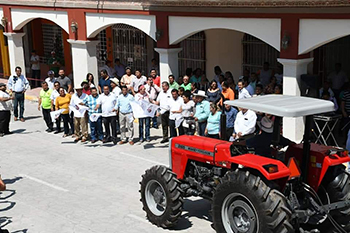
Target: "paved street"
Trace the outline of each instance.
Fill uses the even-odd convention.
[[[146,219],[141,205],[139,191],[139,182],[145,170],[156,164],[168,164],[167,145],[159,144],[161,130],[151,130],[151,135],[157,138],[150,143],[116,146],[110,143],[103,145],[99,142],[95,144],[83,143],[73,144],[73,138],[62,138],[62,134],[54,135],[45,132],[46,127],[39,111],[37,109],[37,103],[26,102],[26,122],[11,122],[10,129],[15,133],[0,139],[1,147],[1,154],[0,172],[7,185],[8,190],[0,194],[0,224],[11,232],[42,233],[74,232],[81,233],[94,232],[98,233],[133,232],[168,232],[149,223]],[[174,232],[214,232],[211,227],[211,222],[208,218],[210,203],[201,199],[185,200],[183,216]]]

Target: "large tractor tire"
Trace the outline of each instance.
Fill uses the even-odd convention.
[[[213,221],[215,230],[220,233],[293,233],[295,232],[290,222],[292,214],[287,205],[287,201],[283,194],[278,191],[267,186],[259,177],[249,173],[249,171],[242,171],[237,169],[236,171],[230,171],[225,175],[215,191],[213,199]]]
[[[326,191],[328,192],[329,198],[331,203],[342,201],[350,201],[350,177],[349,173],[346,172],[344,168],[342,168],[342,171],[326,186]],[[331,215],[334,219],[346,232],[350,232],[350,206],[348,206],[341,209],[331,211],[330,213]],[[326,224],[331,227],[329,232],[338,232],[337,229],[336,231],[327,219]]]
[[[168,168],[164,166],[155,166],[150,169],[148,169],[142,177],[142,181],[140,182],[141,188],[140,190],[141,194],[141,201],[143,205],[143,209],[146,213],[148,220],[152,223],[160,227],[165,228],[170,228],[174,226],[177,222],[179,217],[181,216],[183,204],[183,198],[182,191],[179,186],[180,182],[176,179],[176,174],[174,173]]]

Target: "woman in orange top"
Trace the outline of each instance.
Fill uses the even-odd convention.
[[[64,88],[61,87],[59,90],[59,94],[60,94],[56,99],[55,105],[56,109],[57,110],[61,109],[65,109],[66,110],[62,112],[60,117],[62,117],[64,124],[64,133],[63,137],[67,137],[69,133],[69,108],[71,97],[71,95],[70,94],[66,94]]]
[[[228,85],[227,81],[223,81],[225,82],[222,82],[221,87],[222,85],[222,95],[223,95],[225,100],[233,100],[235,99],[235,95],[233,90],[229,87],[229,83]],[[221,98],[220,105],[221,107],[222,105],[222,100]]]

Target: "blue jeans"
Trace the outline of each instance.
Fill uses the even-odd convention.
[[[205,128],[206,130],[207,121],[203,122],[199,122],[198,124],[199,128],[199,133],[198,131],[199,136],[204,136]]]
[[[157,128],[158,127],[157,120],[158,117],[156,116],[155,115],[152,119],[154,129],[155,128]]]
[[[145,136],[146,140],[150,140],[150,123],[151,117],[148,117],[144,118],[139,118],[139,139],[142,140],[144,139],[143,134],[144,136],[143,128],[144,130],[144,123],[145,125]]]
[[[13,101],[14,109],[14,116],[17,117],[18,117],[18,106],[20,107],[19,118],[25,118],[23,117],[24,109],[24,103],[25,99],[24,97],[24,93],[15,93],[15,97]]]
[[[91,131],[91,140],[103,140],[103,136],[102,123],[102,117],[99,117],[97,121],[95,122],[91,122],[89,118],[89,122]]]

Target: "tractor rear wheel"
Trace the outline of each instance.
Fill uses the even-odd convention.
[[[338,175],[336,176],[334,180],[329,183],[326,187],[326,190],[329,196],[330,202],[332,203],[342,201],[350,201],[350,174],[346,172],[344,168],[342,168],[342,172]],[[331,211],[330,213],[337,223],[341,225],[343,229],[347,232],[350,232],[350,207],[348,206],[341,209]],[[327,219],[326,223],[327,225],[331,225]],[[333,230],[329,231],[332,232],[337,232],[339,231]]]
[[[280,233],[295,233],[290,221],[292,214],[287,205],[287,201],[283,194],[278,191],[267,186],[259,177],[252,174],[248,171],[242,171],[237,169],[236,171],[230,171],[223,177],[214,194],[213,201],[213,221],[215,230],[220,233]]]
[[[174,226],[177,222],[178,218],[181,216],[183,203],[183,198],[182,191],[179,186],[180,182],[176,179],[176,174],[174,173],[168,168],[164,166],[155,166],[150,169],[146,170],[145,174],[142,177],[142,181],[140,182],[141,188],[140,190],[141,194],[141,201],[143,205],[143,210],[146,212],[148,220],[152,223],[160,227],[166,228],[170,228]]]

